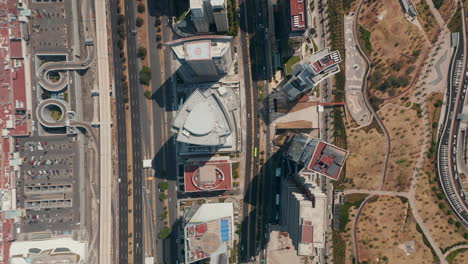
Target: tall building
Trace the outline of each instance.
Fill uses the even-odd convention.
[[[322,192],[317,183],[319,179],[318,174],[311,172],[301,172],[292,178],[283,179],[282,185],[280,205],[281,211],[280,225],[283,230],[288,232],[295,248],[300,256],[314,256],[318,254],[318,249],[324,248],[325,244],[325,233],[327,221],[326,209],[327,205],[327,199],[326,194]]]
[[[228,74],[234,60],[234,50],[232,49],[233,43],[232,44],[233,38],[229,36],[207,35],[209,36],[199,36],[180,39],[167,43],[171,48],[181,65],[182,66],[177,70],[185,82],[201,82],[216,81]]]
[[[295,65],[292,71],[288,76],[281,88],[283,92],[290,101],[294,100],[305,93],[313,89],[318,84],[325,79],[341,71],[338,64],[342,61],[338,50],[331,52],[328,48],[317,52]]]
[[[227,83],[215,84],[209,83],[193,85],[195,89],[180,108],[176,116],[173,121],[171,130],[176,134],[176,140],[180,143],[178,150],[180,155],[190,155],[201,154],[199,155],[213,154],[217,152],[234,152],[238,151],[240,144],[240,126],[236,123],[240,118],[240,111],[238,95],[238,82],[235,86],[231,86]],[[192,86],[186,86],[184,90],[190,90]]]
[[[310,172],[314,172],[334,180],[338,179],[348,155],[348,151],[344,150],[317,138],[312,137],[306,134],[300,133],[302,134],[291,134],[286,145],[287,145],[286,158],[298,165],[301,171]]]
[[[227,4],[226,0],[190,0],[190,7],[192,15],[192,20],[198,33],[206,33],[210,32],[210,25],[214,24],[217,32],[227,32],[229,28],[228,18],[227,13]]]
[[[195,211],[191,210],[185,217],[184,235],[185,237],[185,263],[188,264],[207,259],[210,259],[210,263],[228,264],[230,251],[233,247],[234,229],[234,208],[232,203],[214,203],[210,204],[203,204]]]

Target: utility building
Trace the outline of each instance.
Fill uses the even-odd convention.
[[[217,81],[228,73],[233,63],[234,52],[232,48],[232,44],[233,38],[230,36],[224,36],[210,35],[208,36],[204,36],[192,37],[176,40],[168,43],[181,65],[178,71],[180,75],[185,82],[198,82]]]
[[[192,20],[195,26],[197,32],[202,33],[206,33],[210,32],[210,26],[214,24],[217,32],[227,32],[229,28],[228,18],[227,13],[227,5],[226,0],[190,0],[190,7],[192,15]]]

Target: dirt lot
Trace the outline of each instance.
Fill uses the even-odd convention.
[[[396,197],[392,197],[382,196],[375,200],[366,204],[361,213],[357,227],[360,261],[367,261],[370,263],[433,263],[433,257],[429,248],[424,244],[422,236],[416,229],[416,224],[411,215],[409,204]],[[414,244],[409,250],[405,251],[404,244]]]
[[[440,28],[436,20],[427,3],[427,1],[433,1],[431,0],[413,0],[413,2],[416,7],[418,14],[418,18],[426,33],[430,41],[433,41],[437,36],[440,30]]]
[[[443,250],[457,243],[464,242],[462,241],[468,242],[463,238],[463,234],[468,231],[461,226],[458,229],[455,224],[449,224],[449,218],[456,219],[451,210],[439,186],[437,177],[435,174],[435,168],[432,161],[427,159],[424,168],[424,173],[421,173],[416,191],[416,202],[418,208],[423,208],[423,210],[420,209],[419,213],[423,219],[426,225],[430,230],[432,235]]]
[[[377,128],[365,129],[361,129],[357,130],[350,127],[348,123],[346,132],[347,138],[347,148],[350,152],[346,167],[346,177],[343,181],[345,188],[379,189],[381,180],[385,150],[386,140],[382,133],[378,133]]]
[[[382,120],[390,135],[391,141],[391,148],[389,164],[384,189],[389,190],[400,191],[409,190],[410,183],[416,163],[420,153],[420,147],[423,141],[423,125],[421,119],[418,118],[417,111],[409,107],[404,107],[393,104],[388,104],[380,109],[378,113]]]
[[[451,17],[454,13],[456,9],[456,1],[452,0],[444,0],[442,5],[438,10],[440,14],[446,23],[448,23]]]
[[[380,98],[386,98],[398,94],[411,84],[428,49],[428,43],[425,37],[424,32],[415,25],[407,21],[398,0],[389,0],[387,1],[378,1],[366,2],[362,9],[359,21],[362,26],[370,33],[370,41],[372,48],[370,59],[374,65],[370,77],[371,92],[376,96]]]
[[[467,264],[468,262],[468,251],[462,251],[464,252],[459,252],[454,259],[453,258],[452,264]]]

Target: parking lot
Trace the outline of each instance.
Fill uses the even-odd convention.
[[[18,181],[17,198],[17,202],[22,207],[26,209],[26,216],[21,224],[22,232],[34,232],[48,230],[55,232],[55,234],[61,234],[75,229],[75,224],[79,222],[79,183],[77,171],[78,158],[76,154],[78,151],[76,142],[76,137],[60,136],[52,136],[50,137],[39,137],[21,138],[17,139],[15,146],[15,150],[21,153],[23,160],[23,164],[21,168],[21,177]]]

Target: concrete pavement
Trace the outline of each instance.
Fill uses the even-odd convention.
[[[111,211],[112,205],[111,195],[112,161],[112,133],[111,129],[112,121],[111,117],[110,94],[111,92],[109,78],[108,50],[106,1],[95,1],[96,23],[96,51],[97,69],[99,93],[100,131],[100,219],[99,227],[100,232],[99,241],[99,264],[111,264],[113,261],[112,250],[113,246],[112,239],[112,229],[113,224]]]

